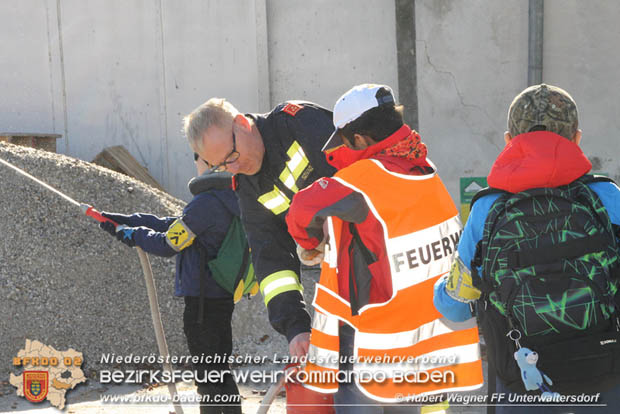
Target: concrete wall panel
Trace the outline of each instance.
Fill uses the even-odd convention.
[[[163,45],[165,80],[165,109],[166,153],[169,181],[168,186],[176,196],[189,199],[190,194],[186,187],[187,182],[196,172],[187,140],[182,133],[182,117],[211,97],[225,97],[242,111],[259,111],[257,79],[256,23],[254,1],[232,2],[226,0],[185,2],[185,7],[180,7],[176,0],[163,1]]]
[[[462,2],[447,0],[416,0],[416,40],[418,84],[419,127],[422,138],[429,148],[429,155],[438,167],[443,180],[455,201],[459,202],[459,176],[486,176],[493,161],[503,147],[503,133],[506,128],[506,113],[512,97],[527,85],[527,2],[517,0],[494,2],[481,0]]]
[[[3,96],[0,119],[0,130],[12,132],[53,132],[65,135],[58,143],[58,151],[90,161],[104,146],[124,145],[171,194],[189,200],[186,183],[195,173],[190,150],[181,131],[182,117],[211,96],[224,96],[246,111],[259,111],[256,27],[258,14],[253,0],[239,2],[190,0],[179,7],[179,2],[168,0],[105,1],[91,0],[6,2],[0,15],[2,42]],[[265,13],[263,9],[262,22],[265,31]]]
[[[607,173],[612,178],[620,182],[620,136],[620,102],[618,95],[620,88],[620,56],[618,52],[620,43],[620,27],[617,20],[620,15],[620,3],[601,0],[582,2],[573,0],[569,1],[546,0],[545,9],[543,81],[566,89],[573,97],[578,105],[580,120],[580,127],[583,131],[582,148],[592,162],[594,171]]]
[[[298,0],[188,0],[181,2],[170,0],[59,0],[3,1],[0,17],[0,36],[3,98],[0,102],[0,131],[61,133],[67,137],[59,141],[59,152],[89,160],[105,146],[123,144],[174,195],[187,199],[186,181],[195,173],[189,149],[181,132],[181,117],[211,96],[225,96],[243,112],[265,111],[285,99],[309,99],[331,108],[338,97],[353,84],[371,81],[389,84],[398,92],[395,1],[383,0],[302,1]],[[457,200],[459,176],[484,175],[503,146],[506,111],[512,97],[527,85],[527,2],[518,0],[492,1],[416,0],[416,56],[420,131],[452,194]],[[620,163],[611,159],[620,147],[616,135],[620,105],[612,96],[620,86],[620,76],[616,72],[620,59],[615,51],[620,41],[620,30],[615,23],[620,6],[606,1],[547,0],[545,4],[544,81],[567,88],[578,102],[584,134],[583,146],[597,169],[620,179]]]
[[[62,35],[68,119],[65,151],[69,154],[89,161],[106,146],[121,144],[165,186],[168,184],[161,168],[164,158],[161,138],[163,133],[160,126],[160,95],[163,91],[162,84],[160,42],[157,29],[159,22],[154,0],[147,0],[128,2],[117,0],[102,3],[95,0],[70,0],[61,2]]]
[[[0,87],[2,94],[0,101],[0,132],[56,132],[52,94],[52,74],[50,70],[49,37],[54,28],[50,28],[48,18],[51,12],[55,17],[55,10],[50,10],[50,6],[46,1],[25,0],[2,3],[0,15],[0,66],[2,70],[0,77]]]
[[[301,0],[272,0],[267,3],[271,97],[272,106],[287,99],[307,99],[323,105],[331,109],[338,97],[355,84],[369,82],[389,84],[397,92],[398,86],[396,51],[395,11],[393,1],[377,0],[351,0],[335,1],[323,0],[310,2]]]

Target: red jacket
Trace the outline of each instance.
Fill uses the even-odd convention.
[[[554,187],[565,185],[570,183],[589,172],[592,166],[590,162],[577,144],[557,134],[546,131],[537,131],[518,135],[513,138],[500,154],[493,165],[488,178],[488,183],[490,187],[501,189],[513,193],[520,192],[531,188]]]
[[[370,210],[362,195],[331,178],[321,178],[295,195],[286,218],[289,232],[299,245],[306,249],[313,249],[324,239],[323,224],[327,216],[334,216],[356,225],[363,243],[377,259],[380,276],[371,278],[369,303],[381,303],[390,299],[392,295],[391,281],[382,227]],[[425,157],[413,159],[402,156],[387,155],[385,150],[396,147],[420,137],[406,125],[405,125],[389,137],[361,151],[344,148],[331,152],[327,157],[331,164],[341,169],[359,160],[370,158],[380,161],[384,167],[393,172],[410,175],[420,175],[433,172]],[[348,232],[342,235],[342,251],[338,255],[342,261],[339,265],[339,294],[345,299],[349,300],[349,282],[348,271],[353,268],[354,276],[369,269],[357,268],[349,260],[348,249],[353,236]],[[423,143],[419,143],[424,149],[425,155],[425,147]]]

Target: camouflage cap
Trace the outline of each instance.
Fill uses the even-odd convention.
[[[570,95],[561,88],[544,84],[530,86],[516,96],[509,108],[508,117],[508,131],[514,137],[523,133],[540,130],[550,131],[571,140],[578,128],[578,113],[576,104]]]

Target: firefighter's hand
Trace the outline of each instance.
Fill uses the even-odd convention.
[[[324,257],[325,241],[322,241],[316,248],[311,250],[305,249],[299,245],[297,247],[297,254],[300,260],[304,265],[308,266],[312,266],[320,264]]]
[[[292,357],[296,357],[298,360],[307,355],[310,342],[310,332],[302,332],[294,337],[289,344],[289,352]]]

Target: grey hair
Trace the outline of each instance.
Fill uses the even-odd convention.
[[[191,147],[198,150],[202,150],[202,138],[205,131],[213,125],[223,126],[232,121],[239,112],[230,102],[222,98],[212,98],[207,101],[192,111],[189,115],[185,116],[183,120],[184,126],[184,132],[189,141]]]

